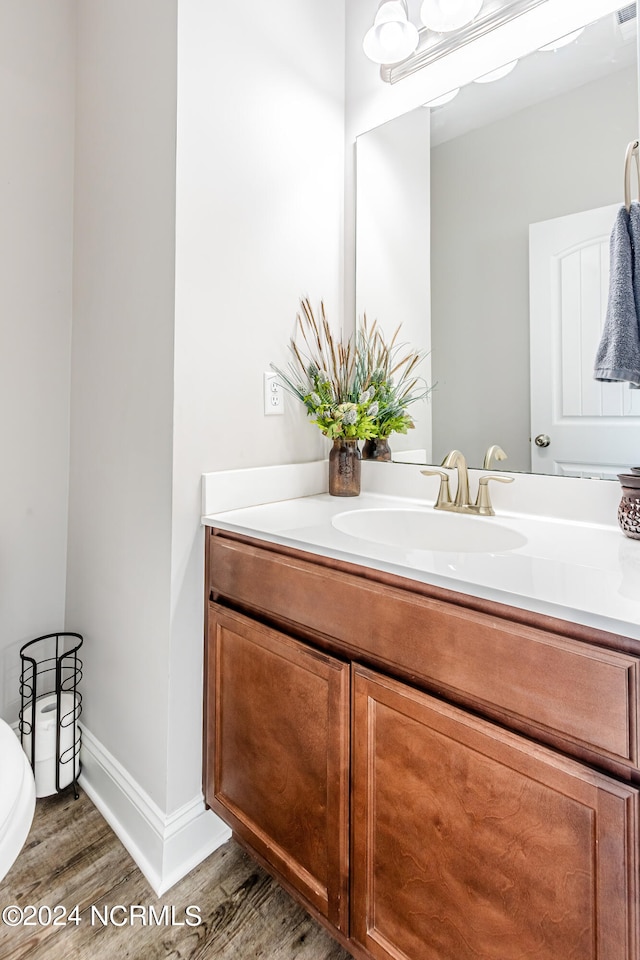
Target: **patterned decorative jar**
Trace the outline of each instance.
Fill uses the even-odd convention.
[[[630,473],[617,475],[622,487],[622,495],[618,510],[618,522],[623,532],[627,537],[640,540],[640,467],[630,468]]]
[[[361,471],[360,453],[357,438],[336,437],[333,441],[333,446],[329,455],[329,493],[334,496],[348,497],[360,495]]]

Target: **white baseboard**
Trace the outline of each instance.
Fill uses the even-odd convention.
[[[161,810],[109,751],[83,725],[81,758],[82,770],[79,783],[131,855],[157,896],[161,896],[230,837],[230,829],[211,811],[206,809],[201,794],[173,813],[166,816]]]

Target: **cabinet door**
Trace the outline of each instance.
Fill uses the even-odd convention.
[[[306,647],[288,636],[212,604],[209,608],[207,667],[207,717],[206,801],[233,829],[338,928],[346,930],[348,909],[349,664]]]
[[[436,960],[638,960],[637,909],[638,794],[637,790],[435,699],[362,668],[355,668],[354,691],[352,936],[377,958]]]

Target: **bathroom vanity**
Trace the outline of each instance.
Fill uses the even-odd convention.
[[[403,575],[374,548],[369,562],[336,550],[332,535],[317,533],[315,546],[295,547],[295,537],[260,529],[250,509],[206,518],[205,798],[238,838],[355,956],[415,960],[639,960],[638,900],[639,764],[638,724],[640,637],[597,627],[595,616],[572,620],[497,600],[489,588],[452,589],[441,575],[419,571]],[[301,500],[310,539],[329,498]],[[271,503],[273,517],[286,507]]]

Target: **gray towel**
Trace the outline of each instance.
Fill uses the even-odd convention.
[[[594,379],[606,381],[628,381],[632,387],[640,388],[640,251],[640,204],[634,200],[629,213],[623,205],[617,214],[610,240],[610,274],[608,302],[605,322],[595,361]]]

